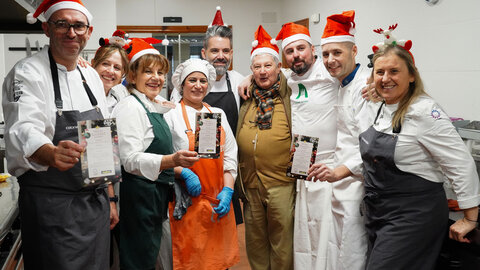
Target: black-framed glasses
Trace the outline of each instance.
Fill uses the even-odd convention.
[[[48,23],[54,24],[57,32],[63,34],[67,33],[70,29],[71,28],[73,28],[74,32],[78,35],[84,35],[89,27],[89,25],[87,24],[81,23],[77,23],[71,24],[64,20],[60,20],[56,21],[48,21]]]

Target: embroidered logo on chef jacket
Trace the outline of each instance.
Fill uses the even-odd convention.
[[[15,79],[13,82],[13,87],[12,100],[13,102],[17,102],[23,93],[22,89],[21,91],[23,81],[22,81]]]
[[[298,94],[296,98],[294,99],[298,99],[297,100],[301,98],[303,94],[305,99],[308,99],[308,92],[306,88],[303,84],[299,83],[298,86]]]
[[[431,116],[435,119],[439,119],[441,115],[439,110],[433,109],[431,112]]]

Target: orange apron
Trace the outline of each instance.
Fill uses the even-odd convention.
[[[213,209],[220,202],[215,198],[224,186],[223,179],[223,163],[224,153],[223,149],[225,142],[225,133],[222,127],[220,145],[221,153],[219,159],[201,159],[189,168],[199,177],[202,188],[201,194],[197,197],[192,197],[192,205],[188,208],[186,213],[181,220],[176,220],[172,218],[170,221],[172,242],[173,264],[173,269],[177,270],[182,269],[188,270],[192,269],[199,270],[203,269],[214,270],[218,269],[223,270],[228,268],[239,262],[239,252],[236,226],[232,204],[230,207],[231,211],[226,215],[220,219]],[[189,150],[194,151],[195,135],[191,128],[183,100],[181,102],[183,116],[187,129],[186,133],[189,141]],[[169,211],[170,217],[173,217],[174,202],[169,203]],[[208,105],[204,103],[204,104],[211,113]]]

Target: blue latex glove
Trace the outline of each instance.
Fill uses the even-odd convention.
[[[228,187],[224,187],[220,193],[218,194],[216,198],[220,201],[217,207],[214,208],[214,211],[218,214],[220,218],[224,216],[228,213],[230,209],[230,205],[232,197],[234,190]]]
[[[191,196],[195,197],[199,195],[201,191],[201,186],[200,181],[198,177],[194,172],[187,168],[183,168],[180,175],[181,177],[184,181],[188,192]]]

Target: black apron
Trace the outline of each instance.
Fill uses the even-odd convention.
[[[66,269],[70,270],[97,269],[109,269],[108,257],[110,236],[109,231],[109,218],[110,208],[107,195],[105,191],[105,185],[83,188],[82,182],[80,161],[74,167],[66,171],[60,171],[52,166],[43,172],[28,171],[19,177],[20,192],[19,200],[22,240],[22,249],[25,269]],[[49,58],[57,110],[55,132],[52,142],[56,146],[60,140],[71,140],[78,143],[77,121],[103,119],[102,113],[96,108],[97,102],[79,68],[85,90],[94,109],[82,113],[76,110],[68,111],[62,111],[63,107],[58,78],[57,66],[49,50]]]
[[[173,168],[162,170],[157,180],[152,181],[143,177],[128,173],[122,168],[122,180],[120,188],[120,220],[118,225],[119,231],[119,247],[120,269],[154,269],[160,246],[162,231],[162,223],[167,218],[169,190],[174,180],[174,175]],[[150,122],[153,127],[154,139],[144,153],[150,153],[166,155],[173,153],[172,138],[169,127],[165,121],[162,114],[149,112],[137,96],[133,95],[142,105],[146,112]]]
[[[203,101],[211,106],[221,108],[225,113],[227,117],[228,122],[235,137],[238,119],[238,108],[235,97],[233,93],[228,73],[225,73],[228,90],[227,92],[211,92],[204,97]],[[235,215],[236,224],[243,224],[243,219],[242,212],[239,200],[238,192],[235,190],[232,199],[232,203]]]
[[[434,269],[447,228],[448,216],[448,210],[446,197],[442,183],[434,183],[414,174],[402,171],[395,165],[394,156],[398,135],[401,131],[401,126],[392,135],[376,131],[372,125],[368,130],[359,135],[360,149],[364,167],[365,195],[364,201],[367,219],[366,226],[369,240],[367,264],[366,269]],[[382,103],[375,119],[375,124],[382,108]]]

